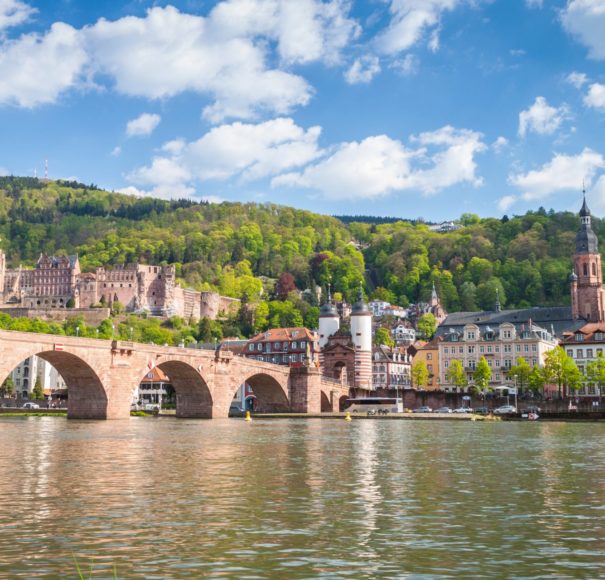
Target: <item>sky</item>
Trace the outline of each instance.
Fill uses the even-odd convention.
[[[605,216],[605,0],[182,0],[164,1],[0,0],[0,175],[43,175],[46,159],[50,179],[72,179],[135,195],[283,204],[327,214],[394,216],[435,222],[454,219],[466,212],[498,217],[541,208],[578,211],[584,188],[594,215]]]

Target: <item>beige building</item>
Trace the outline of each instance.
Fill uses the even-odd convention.
[[[469,323],[459,329],[451,328],[442,336],[443,340],[439,342],[439,380],[444,391],[454,391],[454,386],[448,383],[446,376],[450,365],[453,360],[461,361],[466,372],[469,386],[474,384],[473,374],[480,359],[485,358],[491,370],[490,386],[507,385],[513,386],[513,377],[508,374],[509,369],[522,357],[531,367],[543,366],[545,354],[558,345],[557,339],[552,333],[528,320],[523,323],[504,322],[496,326],[488,323]]]
[[[429,373],[428,384],[424,388],[427,390],[439,390],[441,386],[439,370],[439,355],[440,357],[439,344],[441,339],[436,338],[416,349],[412,362],[412,366],[418,361],[424,361],[427,367]],[[412,381],[412,387],[416,389],[422,388],[417,385],[413,384],[413,378]]]
[[[374,348],[372,356],[372,385],[374,390],[379,389],[407,389],[411,388],[411,358],[408,354],[406,348],[392,348],[382,345]]]

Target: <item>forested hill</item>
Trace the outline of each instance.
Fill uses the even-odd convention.
[[[427,299],[434,281],[448,311],[492,308],[498,287],[502,303],[509,307],[564,304],[569,302],[568,278],[579,219],[575,214],[540,210],[505,219],[481,219],[469,213],[461,217],[463,228],[447,233],[431,232],[426,224],[403,221],[388,223],[351,222],[272,204],[199,204],[188,200],[170,201],[135,197],[103,191],[95,187],[72,182],[47,182],[31,178],[1,177],[0,182],[0,233],[9,264],[33,266],[41,251],[51,254],[78,253],[84,270],[92,270],[98,265],[130,262],[175,263],[182,283],[197,289],[215,289],[227,295],[254,300],[270,298],[271,280],[288,271],[298,289],[332,283],[335,290],[352,300],[361,279],[365,280],[367,294],[401,304]],[[592,219],[596,234],[605,241],[602,220]]]

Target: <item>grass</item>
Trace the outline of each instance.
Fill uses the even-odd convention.
[[[21,417],[25,416],[44,417],[50,417],[48,416],[57,417],[67,417],[67,410],[64,411],[55,412],[37,411],[24,411],[20,412],[18,411],[0,412],[0,417]]]
[[[75,565],[79,580],[87,580],[83,573],[79,564],[75,556],[72,555],[73,560]],[[92,575],[93,573],[93,563],[91,562],[90,566],[88,579],[90,580],[94,577]],[[117,571],[116,565],[114,563],[113,568],[113,576],[114,580],[118,580]]]

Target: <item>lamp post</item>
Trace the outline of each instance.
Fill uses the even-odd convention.
[[[130,334],[130,341],[134,340],[133,339],[133,330],[134,330],[132,326],[129,328]]]
[[[513,378],[515,390],[515,410],[517,410],[517,398],[518,394],[517,381],[517,375],[513,375]]]
[[[96,328],[96,337],[98,340],[99,336],[99,330],[100,329]]]
[[[79,336],[80,327],[78,326],[76,326],[76,337],[80,337]]]

